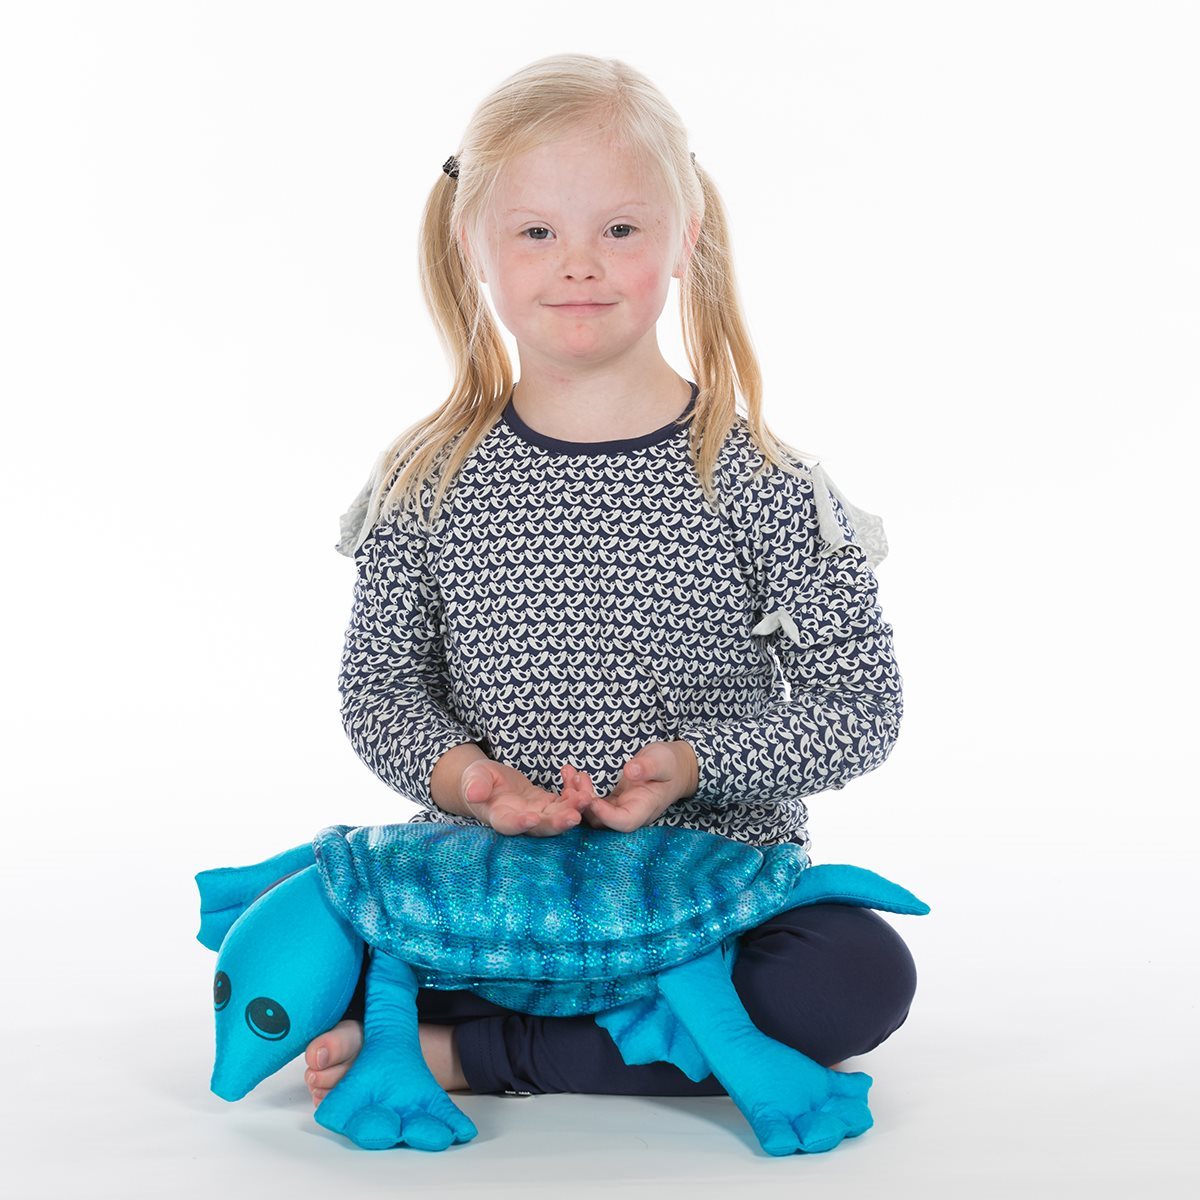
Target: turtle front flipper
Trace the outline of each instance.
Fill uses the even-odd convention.
[[[826,1068],[795,1049],[766,1035],[754,1025],[735,989],[719,948],[660,973],[656,981],[674,1014],[723,1087],[748,1120],[763,1149],[772,1156],[828,1151],[847,1137],[859,1136],[874,1124],[865,1098],[873,1080],[864,1072],[845,1073]]]
[[[386,1149],[402,1143],[422,1150],[441,1151],[455,1141],[467,1142],[478,1134],[475,1124],[453,1103],[428,1068],[420,1049],[416,1000],[419,985],[411,965],[376,949],[369,964],[366,986],[363,1047],[350,1069],[315,1109],[315,1119],[321,1126],[346,1136],[364,1149]]]

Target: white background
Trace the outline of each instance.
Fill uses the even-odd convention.
[[[1196,967],[1189,871],[1197,829],[1192,761],[1196,656],[1192,489],[1200,351],[1199,10],[1170,3],[641,3],[619,6],[351,3],[42,3],[0,9],[0,327],[3,331],[5,864],[3,868],[5,1192],[16,1197],[366,1194],[401,1187],[528,1192],[631,1184],[632,1195],[719,1195],[745,1180],[760,1195],[968,1196],[1183,1195],[1195,1186]],[[620,57],[650,75],[685,118],[695,153],[728,205],[740,293],[765,375],[767,423],[793,445],[815,452],[851,501],[883,516],[892,550],[878,577],[907,689],[904,733],[883,769],[810,801],[814,861],[859,863],[907,885],[933,907],[926,918],[890,916],[918,962],[919,988],[907,1024],[853,1067],[873,1074],[874,1130],[823,1155],[767,1158],[730,1102],[583,1096],[460,1097],[482,1136],[447,1153],[365,1152],[315,1126],[298,1062],[235,1106],[209,1094],[212,955],[197,943],[196,870],[258,861],[330,824],[405,820],[413,809],[357,760],[340,725],[335,680],[353,589],[353,563],[334,552],[339,520],[384,444],[446,397],[451,374],[419,294],[415,248],[420,211],[479,99],[524,63],[564,50]],[[674,289],[660,323],[663,353],[687,377]]]

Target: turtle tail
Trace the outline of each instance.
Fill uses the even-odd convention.
[[[901,886],[865,868],[844,864],[822,864],[809,867],[802,872],[784,908],[831,902],[913,915],[927,915],[930,910],[930,906]]]

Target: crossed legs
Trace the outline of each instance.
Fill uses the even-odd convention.
[[[909,950],[892,925],[874,910],[833,903],[792,908],[743,933],[732,982],[750,1017],[763,1032],[828,1067],[873,1049],[904,1023],[916,988],[916,968]],[[610,1036],[591,1016],[543,1017],[508,1010],[470,992],[421,989],[417,997],[421,1050],[436,1079],[446,1091],[674,1095],[720,1095],[725,1090],[713,1075],[695,1083],[669,1062],[628,1066]],[[361,1045],[361,986],[345,1017],[334,1029],[313,1040],[306,1052],[306,1079],[317,1104],[349,1069]]]

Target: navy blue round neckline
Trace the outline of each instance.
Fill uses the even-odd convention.
[[[588,442],[577,442],[555,438],[535,430],[526,424],[516,412],[511,394],[506,406],[502,413],[502,419],[519,438],[538,447],[558,453],[576,455],[604,455],[636,450],[663,442],[686,429],[686,423],[682,425],[675,423],[692,412],[698,392],[698,384],[689,380],[692,390],[687,406],[676,420],[646,434],[633,438]]]

